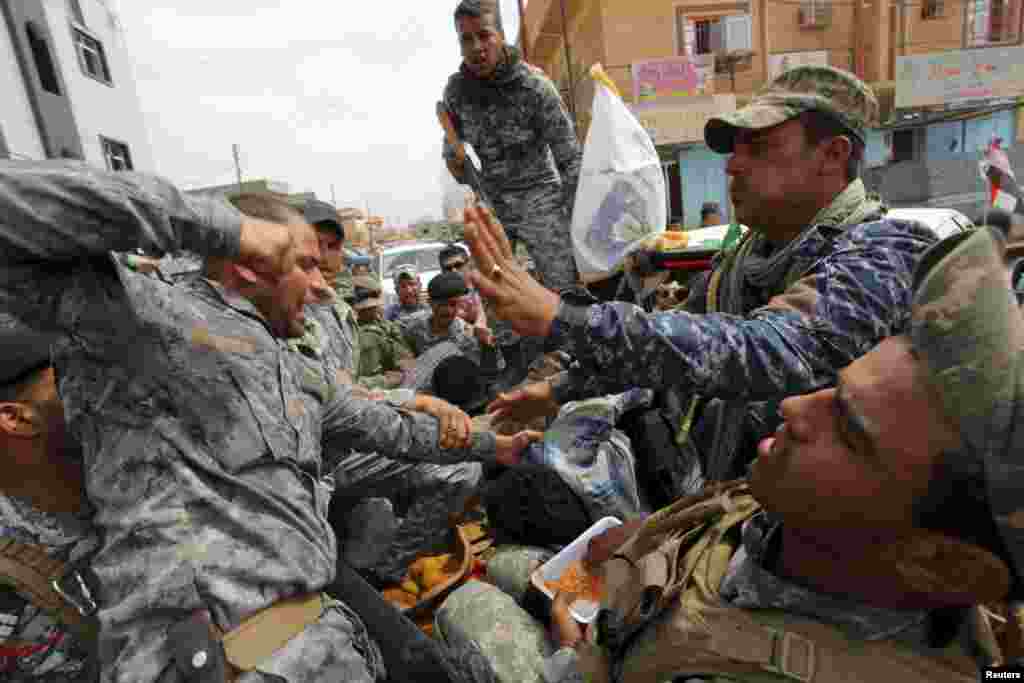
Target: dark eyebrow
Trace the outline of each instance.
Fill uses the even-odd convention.
[[[838,412],[847,429],[854,434],[867,448],[865,455],[873,457],[877,451],[874,437],[868,427],[865,419],[851,404],[846,387],[840,374],[837,378],[835,399]]]

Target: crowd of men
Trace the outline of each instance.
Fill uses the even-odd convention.
[[[973,681],[982,666],[1021,664],[1024,533],[1021,509],[1024,320],[1008,283],[1004,232],[986,226],[940,242],[925,226],[893,219],[859,179],[867,128],[877,117],[877,99],[856,76],[831,67],[801,66],[777,76],[746,107],[708,122],[705,142],[727,158],[734,219],[751,230],[689,286],[688,297],[647,309],[625,300],[600,303],[575,282],[567,223],[581,161],[572,126],[550,81],[505,45],[493,3],[462,0],[453,14],[465,61],[444,92],[460,133],[479,153],[489,208],[467,208],[467,250],[452,244],[425,290],[415,268],[394,274],[398,302],[385,308],[379,277],[345,264],[345,230],[330,206],[313,201],[299,210],[270,195],[240,195],[228,201],[188,196],[163,179],[63,162],[0,161],[0,434],[6,474],[0,481],[0,679],[15,681],[538,681]],[[399,580],[416,557],[441,551],[454,521],[478,510],[479,501],[500,535],[484,579],[465,582],[438,606],[434,641],[416,640],[376,589]],[[529,576],[557,548],[607,513],[624,522],[591,541],[586,565],[602,572],[605,592],[598,620],[585,627],[571,615],[572,594],[541,597]],[[536,259],[539,278],[523,269],[511,245],[518,238]]]

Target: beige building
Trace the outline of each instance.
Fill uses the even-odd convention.
[[[581,135],[585,135],[593,89],[586,72],[590,65],[601,62],[654,140],[663,158],[670,194],[670,218],[691,227],[699,221],[699,206],[705,201],[715,201],[729,211],[723,157],[708,150],[702,143],[703,127],[709,117],[742,105],[754,90],[788,67],[809,63],[826,64],[853,71],[874,86],[884,109],[882,126],[869,134],[866,164],[868,180],[893,195],[893,204],[935,204],[973,211],[981,196],[976,164],[978,151],[997,137],[1015,156],[1021,135],[1014,98],[1024,97],[1024,83],[1013,63],[1024,61],[1021,39],[1021,0],[603,0],[530,0],[526,8],[523,41],[528,61],[544,69],[560,87],[575,116]],[[1018,84],[993,84],[991,74],[1016,74]],[[982,88],[970,83],[971,74],[988,74]],[[1004,55],[992,48],[1014,47]]]

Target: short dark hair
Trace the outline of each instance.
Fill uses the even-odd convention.
[[[296,220],[303,221],[304,217],[300,211],[289,204],[283,199],[268,193],[243,193],[229,198],[230,203],[243,213],[253,218],[278,223],[289,223]]]
[[[479,19],[484,15],[488,14],[493,16],[497,25],[498,31],[504,32],[502,27],[499,8],[495,0],[460,0],[456,7],[453,16],[456,23],[463,18],[474,18]]]
[[[845,136],[851,141],[851,152],[846,169],[846,179],[849,183],[860,177],[861,166],[864,156],[864,143],[855,135],[838,119],[824,111],[812,110],[801,113],[798,117],[803,126],[808,144],[813,146],[823,141],[834,137]]]
[[[0,402],[26,402],[32,390],[41,380],[42,373],[51,367],[50,362],[46,362],[29,369],[0,386]]]
[[[455,355],[444,359],[436,368],[432,380],[434,393],[440,398],[458,407],[466,407],[479,397],[482,388],[480,378],[480,367],[472,360],[462,355]]]
[[[440,251],[439,256],[439,264],[443,266],[446,261],[454,257],[460,257],[468,259],[468,257],[464,249],[455,244],[449,244]]]

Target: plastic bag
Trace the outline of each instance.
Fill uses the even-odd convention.
[[[580,179],[573,211],[571,230],[577,267],[585,282],[605,278],[618,270],[626,256],[639,247],[643,238],[665,231],[667,221],[665,180],[657,151],[648,133],[621,99],[614,84],[598,64],[590,72],[595,84],[591,124],[584,147]]]

